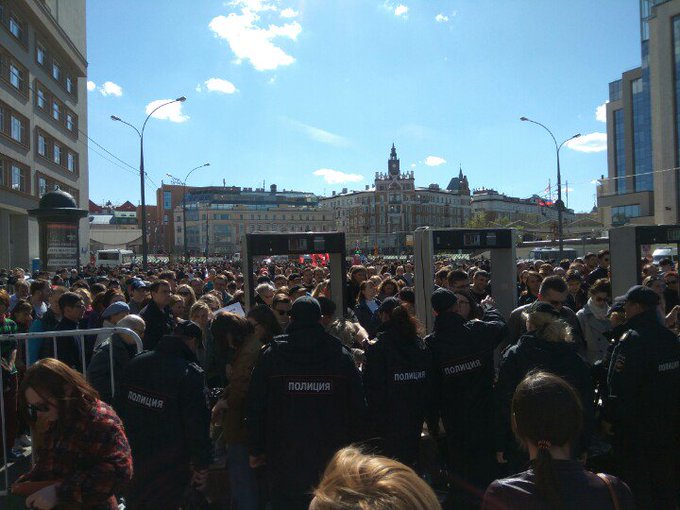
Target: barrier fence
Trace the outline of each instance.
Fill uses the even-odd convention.
[[[15,340],[19,343],[23,341],[25,345],[26,362],[26,368],[31,367],[28,345],[29,341],[52,338],[54,357],[58,358],[57,343],[57,337],[73,337],[79,339],[79,344],[83,369],[82,374],[86,377],[86,358],[84,337],[103,333],[108,335],[119,334],[123,333],[133,338],[136,344],[138,353],[143,350],[143,345],[139,335],[129,328],[117,327],[108,327],[84,330],[71,330],[0,335],[0,342],[5,342]],[[3,443],[2,459],[4,464],[4,489],[0,491],[0,497],[8,495],[9,487],[9,475],[7,447],[12,445],[15,438],[6,438],[6,426],[4,386],[3,378],[0,376],[0,432],[2,433]],[[110,378],[112,397],[115,397],[115,383],[113,369],[113,348],[109,347]]]

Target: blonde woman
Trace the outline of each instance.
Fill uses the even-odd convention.
[[[412,469],[397,461],[385,457],[366,454],[354,446],[339,450],[332,459],[326,469],[322,481],[314,492],[314,497],[308,510],[435,510],[441,508],[435,493]]]
[[[497,411],[496,436],[500,442],[497,445],[497,462],[510,464],[511,471],[520,469],[527,460],[526,455],[518,451],[511,427],[510,405],[513,393],[518,385],[531,370],[540,369],[562,377],[573,386],[579,395],[584,412],[584,429],[581,442],[576,447],[576,453],[581,454],[587,446],[594,426],[594,401],[592,379],[589,368],[585,360],[578,355],[572,337],[571,327],[560,318],[560,314],[549,302],[537,301],[522,314],[527,324],[527,333],[521,337],[517,343],[505,351],[500,366],[496,391]]]

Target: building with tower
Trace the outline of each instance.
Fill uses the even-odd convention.
[[[412,246],[412,236],[415,229],[422,226],[443,227],[463,227],[470,217],[470,192],[467,178],[460,169],[458,177],[452,178],[447,189],[443,189],[437,184],[431,184],[427,187],[417,187],[413,170],[402,172],[396,149],[393,143],[389,156],[386,173],[376,172],[373,187],[367,185],[364,190],[349,191],[344,187],[340,193],[333,192],[331,196],[320,199],[320,206],[334,210],[336,230],[345,232],[348,250],[352,250],[358,247],[365,252],[378,252],[384,254],[400,254]]]

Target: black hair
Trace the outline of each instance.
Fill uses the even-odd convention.
[[[257,305],[249,310],[247,314],[247,318],[252,318],[265,329],[265,336],[261,340],[266,343],[272,340],[274,336],[280,335],[282,333],[282,329],[278,321],[276,316],[269,306],[265,305]]]
[[[412,287],[403,287],[399,292],[397,297],[401,301],[412,304],[415,304],[415,295],[414,291]]]
[[[539,493],[551,509],[561,510],[565,509],[562,491],[554,470],[553,460],[549,450],[550,446],[572,446],[577,440],[581,431],[583,419],[582,404],[578,395],[571,385],[561,378],[548,372],[532,371],[522,381],[515,390],[512,401],[513,430],[518,440],[525,446],[529,443],[538,447],[537,457],[533,460],[536,487]]]
[[[418,336],[419,323],[415,317],[411,315],[404,304],[401,304],[393,308],[390,314],[390,326],[392,330],[397,332],[402,339],[411,340]]]
[[[59,307],[63,314],[64,307],[72,307],[79,303],[83,301],[81,295],[73,292],[66,292],[60,296],[58,301]]]
[[[320,296],[316,298],[321,308],[321,312],[322,316],[327,316],[331,315],[332,316],[335,312],[337,308],[336,304],[330,299],[324,296]]]
[[[543,295],[548,291],[551,290],[561,293],[566,292],[568,289],[565,280],[560,276],[556,275],[552,275],[547,277],[542,281],[539,289],[539,293]]]

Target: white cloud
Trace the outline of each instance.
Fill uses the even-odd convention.
[[[345,147],[351,144],[349,140],[344,137],[316,127],[305,124],[295,120],[289,120],[288,122],[293,126],[303,132],[312,139],[319,142],[340,147]]]
[[[206,89],[212,92],[217,92],[225,94],[231,94],[236,93],[237,89],[234,84],[226,80],[218,78],[209,78],[205,83]]]
[[[94,91],[96,88],[96,83],[92,81],[87,81],[87,90],[90,91]]]
[[[209,26],[216,36],[227,41],[236,58],[236,62],[240,63],[244,60],[248,60],[257,71],[273,70],[281,66],[292,65],[296,59],[281,48],[272,42],[276,38],[283,38],[295,41],[302,30],[301,25],[296,21],[282,25],[269,24],[265,29],[258,24],[260,17],[257,13],[263,10],[276,10],[275,6],[256,0],[239,0],[231,4],[242,6],[241,13],[231,13],[227,16],[217,16],[210,21]]]
[[[445,23],[449,21],[449,17],[443,14],[444,13],[440,13],[435,16],[435,21],[438,23]]]
[[[606,104],[610,101],[604,101],[606,102],[596,108],[596,120],[601,122],[605,122],[606,124]]]
[[[99,89],[100,93],[105,96],[113,95],[119,97],[123,95],[123,90],[120,86],[115,83],[110,81],[106,81]]]
[[[267,11],[276,11],[277,7],[272,3],[265,0],[234,0],[228,4],[237,7],[241,7],[249,10],[254,12]]]
[[[162,120],[168,120],[177,123],[182,123],[188,121],[190,117],[182,113],[182,102],[173,102],[157,110],[152,116],[155,118]],[[171,99],[159,99],[147,104],[145,111],[148,115],[157,107],[165,103],[172,101]]]
[[[410,165],[412,169],[415,169],[416,168],[416,164],[414,163],[413,163]]]
[[[579,137],[569,141],[565,145],[570,149],[578,152],[591,153],[595,153],[602,152],[607,150],[607,137],[606,133],[598,132],[593,132]]]
[[[409,9],[406,5],[402,4],[397,5],[394,10],[394,15],[398,17],[405,17],[408,13]]]
[[[439,166],[447,162],[446,161],[446,160],[440,157],[436,156],[427,156],[424,161],[425,165],[430,166]]]
[[[326,183],[331,184],[340,184],[348,182],[358,182],[363,180],[365,178],[361,175],[357,174],[352,174],[332,169],[323,168],[317,170],[312,173],[316,176],[323,177]]]
[[[283,18],[294,18],[298,16],[299,12],[291,8],[286,8],[280,11],[280,16]]]
[[[276,76],[272,76],[274,77],[269,78],[268,83],[270,84],[274,84],[276,81]]]
[[[202,88],[200,83],[198,84],[197,84],[194,90],[199,93],[203,92],[202,91]]]

